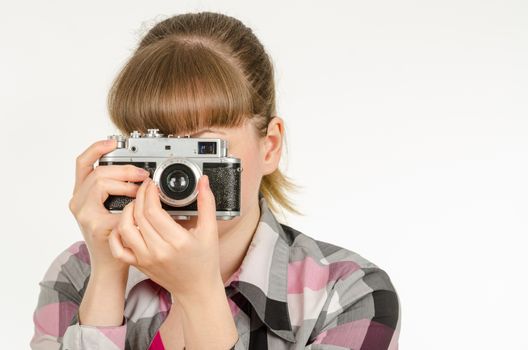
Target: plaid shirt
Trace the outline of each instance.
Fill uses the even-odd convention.
[[[397,350],[400,326],[400,307],[399,298],[389,277],[385,271],[353,251],[313,238],[277,221],[267,204],[261,193],[258,198],[262,215],[246,255],[240,267],[225,283],[225,291],[240,337],[232,349],[313,349],[327,350],[348,349]],[[31,349],[48,350],[54,349],[69,350],[91,349],[112,350],[153,350],[164,349],[158,330],[168,314],[172,302],[170,293],[133,266],[130,267],[125,293],[124,325],[100,327],[78,324],[78,308],[82,300],[90,274],[90,257],[84,241],[77,241],[56,257],[40,282],[40,292],[37,305],[33,314],[34,334],[30,342]]]

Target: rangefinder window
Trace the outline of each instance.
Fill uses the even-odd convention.
[[[201,154],[216,154],[216,147],[217,143],[215,142],[198,142],[198,153]]]

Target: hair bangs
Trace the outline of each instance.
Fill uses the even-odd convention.
[[[196,131],[206,127],[236,127],[252,116],[251,87],[243,73],[220,51],[211,49],[202,42],[180,40],[176,38],[167,38],[141,48],[132,56],[113,82],[108,97],[108,109],[111,120],[120,131],[128,134],[134,130],[144,132],[152,128],[158,128],[160,133],[177,135]]]

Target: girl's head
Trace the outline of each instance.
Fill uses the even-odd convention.
[[[140,44],[114,81],[108,96],[108,109],[112,121],[122,133],[128,134],[134,130],[145,132],[150,128],[158,128],[160,133],[178,135],[190,134],[195,137],[216,137],[228,140],[228,156],[240,158],[243,170],[241,181],[241,217],[252,205],[258,205],[258,191],[262,192],[272,210],[277,213],[278,205],[292,212],[299,213],[292,205],[285,192],[296,187],[278,168],[284,135],[284,122],[276,113],[275,91],[273,69],[270,58],[253,32],[240,21],[227,15],[209,12],[179,14],[159,22],[141,39]]]

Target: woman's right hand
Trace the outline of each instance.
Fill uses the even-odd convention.
[[[92,270],[119,271],[128,270],[128,264],[114,258],[108,243],[108,237],[120,220],[121,213],[110,213],[103,204],[110,194],[115,195],[123,195],[135,198],[139,185],[130,182],[141,182],[149,176],[148,172],[138,167],[129,164],[125,165],[111,165],[97,166],[94,171],[94,163],[103,155],[113,150],[116,146],[116,140],[103,140],[93,144],[76,158],[76,175],[72,198],[69,203],[69,208],[76,220],[84,237],[90,256]]]

